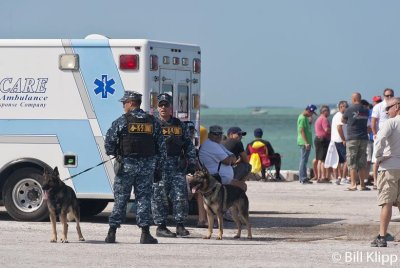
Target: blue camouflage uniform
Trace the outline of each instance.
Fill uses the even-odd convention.
[[[134,188],[135,199],[137,203],[137,210],[136,215],[137,225],[140,227],[150,226],[152,224],[151,211],[151,196],[153,179],[155,169],[161,166],[165,162],[166,156],[166,146],[159,122],[156,120],[153,121],[153,138],[155,145],[155,156],[141,156],[139,155],[122,157],[121,166],[116,175],[114,183],[114,197],[115,201],[113,209],[109,219],[109,223],[110,227],[119,228],[122,222],[125,220],[127,203],[131,195],[132,187]],[[112,123],[111,127],[107,132],[105,142],[105,147],[107,155],[119,155],[121,134],[128,128],[127,123],[126,116],[122,115]],[[137,108],[129,112],[134,118],[144,118],[149,115],[139,108]]]
[[[168,215],[168,196],[171,201],[173,206],[173,216],[176,223],[179,224],[184,223],[188,214],[188,194],[186,178],[186,166],[196,166],[196,150],[193,144],[187,125],[180,121],[179,119],[171,117],[167,122],[160,121],[161,126],[164,127],[169,125],[174,122],[178,124],[182,130],[181,137],[174,137],[176,138],[181,139],[184,159],[178,155],[172,156],[167,154],[164,175],[160,181],[153,184],[152,207],[154,222],[158,225],[165,223]],[[167,149],[170,145],[169,140],[173,134],[168,132],[163,127],[163,131],[166,139]],[[185,163],[181,164],[183,160]]]

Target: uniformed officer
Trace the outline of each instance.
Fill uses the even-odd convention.
[[[160,124],[155,117],[146,113],[140,108],[142,95],[134,91],[126,91],[121,100],[125,113],[113,122],[111,127],[107,132],[105,142],[105,147],[107,155],[115,155],[119,157],[122,164],[116,174],[114,185],[114,197],[115,201],[113,209],[109,219],[109,223],[110,227],[105,242],[110,243],[115,243],[116,229],[120,227],[125,218],[126,212],[126,208],[133,186],[137,205],[137,211],[136,216],[137,224],[142,230],[140,241],[143,244],[158,244],[157,239],[153,238],[149,232],[149,228],[152,223],[151,212],[151,196],[154,173],[157,168],[159,171],[166,158],[166,147]]]
[[[170,95],[163,93],[158,96],[158,115],[167,146],[167,158],[165,166],[165,175],[160,181],[153,184],[153,189],[152,206],[154,222],[158,225],[156,232],[157,237],[168,237],[185,236],[189,235],[189,231],[185,229],[184,224],[188,214],[188,195],[186,177],[187,173],[194,173],[197,161],[195,148],[190,135],[187,125],[176,118],[171,116],[171,109],[172,99]],[[168,214],[168,196],[171,201],[173,208],[173,216],[176,223],[176,233],[171,232],[166,226],[166,222]],[[184,161],[185,165],[180,164]]]

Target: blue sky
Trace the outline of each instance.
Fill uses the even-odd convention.
[[[400,33],[400,1],[373,0],[258,0],[239,1],[219,0],[203,0],[199,1],[183,0],[159,0],[145,1],[101,0],[91,1],[73,0],[65,1],[43,0],[2,0],[0,4],[2,19],[0,26],[0,38],[82,38],[93,33],[103,34],[111,38],[142,38],[198,44],[202,50],[202,102],[212,107],[285,106],[303,107],[309,103],[336,103],[341,99],[349,100],[352,92],[359,91],[368,102],[375,95],[382,95],[383,88],[392,87],[396,95],[400,95]]]

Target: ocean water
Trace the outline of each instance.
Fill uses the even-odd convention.
[[[239,126],[242,130],[247,132],[247,135],[243,137],[242,141],[245,146],[254,139],[253,132],[255,128],[262,128],[264,133],[263,139],[270,141],[275,151],[281,154],[282,158],[282,170],[298,170],[300,151],[297,145],[297,132],[296,127],[298,115],[302,112],[302,108],[271,107],[273,108],[262,108],[267,112],[262,114],[252,114],[253,109],[249,108],[239,108],[235,109],[221,108],[203,108],[201,111],[201,124],[207,128],[211,125],[217,124],[223,127],[225,134],[229,127],[235,126]],[[312,150],[309,161],[309,165],[315,154],[314,150]]]

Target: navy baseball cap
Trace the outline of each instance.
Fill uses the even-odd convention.
[[[159,94],[157,97],[158,103],[164,102],[168,102],[170,105],[172,102],[172,98],[169,94],[165,93],[161,93],[163,94]]]
[[[312,104],[308,104],[310,105],[307,105],[306,110],[307,110],[315,114],[317,113],[315,112],[317,109],[316,105]]]
[[[135,91],[125,91],[123,97],[118,101],[123,102],[124,102],[128,100],[141,100],[142,96],[143,95]]]
[[[248,133],[243,131],[242,132],[241,128],[237,127],[232,127],[228,129],[227,133],[228,135],[233,134],[242,134],[240,135],[244,136]]]

